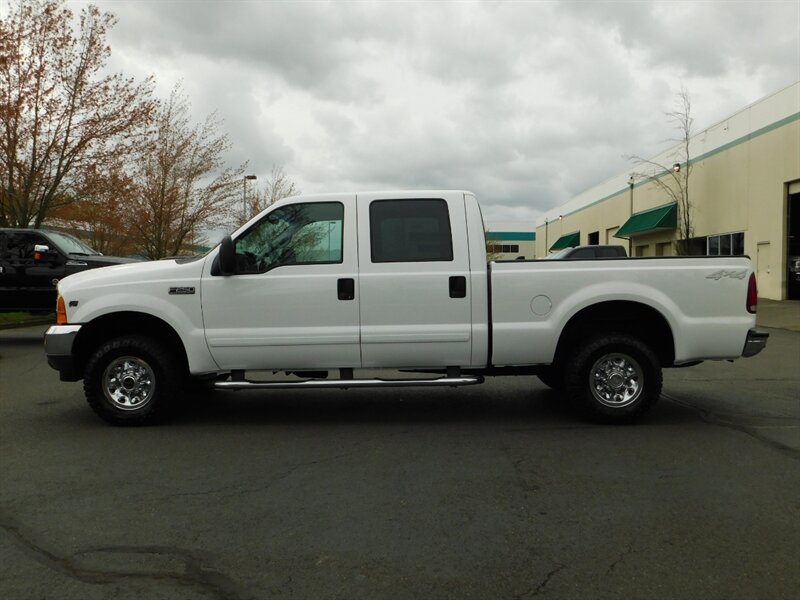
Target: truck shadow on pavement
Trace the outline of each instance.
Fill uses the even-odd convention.
[[[476,389],[448,390],[417,390],[385,389],[378,392],[364,390],[279,393],[261,392],[211,392],[187,402],[169,424],[180,426],[215,424],[235,425],[242,424],[270,425],[351,424],[411,424],[426,425],[462,423],[487,424],[501,423],[513,427],[619,427],[594,423],[578,408],[549,388],[540,387],[535,389],[521,389],[497,395]],[[671,425],[703,421],[692,409],[663,400],[640,422],[649,425]]]

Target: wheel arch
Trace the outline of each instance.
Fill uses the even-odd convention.
[[[583,308],[571,317],[562,330],[556,348],[553,363],[562,365],[576,344],[585,338],[603,332],[615,332],[624,333],[637,337],[652,348],[661,363],[665,367],[673,366],[675,359],[675,337],[669,323],[662,313],[650,306],[640,302],[624,300],[613,300],[599,302]]]
[[[187,352],[183,342],[175,329],[161,318],[145,313],[133,311],[122,311],[102,315],[83,325],[76,338],[73,347],[73,352],[76,362],[76,371],[82,373],[90,356],[102,343],[111,339],[125,335],[138,335],[154,339],[164,344],[169,351],[173,353],[181,367],[188,371],[188,363]]]

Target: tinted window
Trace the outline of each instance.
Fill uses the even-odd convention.
[[[74,237],[66,234],[50,231],[49,235],[55,245],[65,254],[94,255],[100,255],[95,250],[80,241]],[[51,250],[55,250],[57,248],[51,248]]]
[[[732,255],[744,255],[744,233],[742,232],[732,234]]]
[[[626,256],[626,253],[623,247],[617,246],[608,246],[610,247],[599,248],[599,256],[604,257],[619,257]]]
[[[277,209],[269,213],[260,221],[236,240],[237,269],[238,273],[262,273],[274,267],[286,265],[319,264],[342,263],[343,219],[344,209],[342,203],[308,203],[288,205]]]
[[[744,232],[736,232],[736,233],[716,235],[707,237],[707,255],[744,255]]]
[[[48,242],[38,233],[24,231],[22,232],[8,232],[3,234],[2,247],[2,257],[6,260],[14,262],[19,261],[25,263],[33,263],[34,257],[34,246],[38,244],[47,244]]]
[[[443,200],[379,200],[370,203],[371,260],[376,263],[388,262],[453,261],[453,254],[451,232],[447,203]]]
[[[575,259],[590,259],[596,256],[594,249],[587,248],[583,248],[573,252],[569,254],[568,258]]]

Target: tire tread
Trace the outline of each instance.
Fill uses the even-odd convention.
[[[654,351],[638,338],[627,333],[607,332],[586,339],[570,356],[565,373],[565,389],[567,397],[584,408],[592,420],[608,423],[629,423],[639,419],[654,406],[660,395],[663,383],[663,377],[660,363]],[[596,401],[589,390],[588,371],[596,358],[604,351],[625,351],[632,354],[644,371],[644,388],[641,398],[631,406],[615,409],[603,406]]]
[[[84,384],[84,392],[88,404],[97,415],[110,424],[118,426],[139,426],[153,424],[164,420],[171,415],[176,403],[173,401],[179,392],[178,363],[161,343],[151,338],[137,335],[126,335],[106,341],[90,356],[85,369]],[[157,386],[155,396],[141,411],[124,412],[110,406],[102,391],[100,381],[106,365],[114,358],[128,354],[146,358],[155,373]]]

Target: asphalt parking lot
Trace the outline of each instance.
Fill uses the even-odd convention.
[[[113,428],[98,420],[85,404],[80,383],[62,383],[46,363],[41,346],[42,326],[0,332],[0,598],[147,598],[559,598],[798,598],[800,587],[800,332],[772,329],[768,349],[752,359],[666,371],[664,397],[645,421],[632,427],[588,424],[534,377],[496,379],[473,388],[217,393],[204,397],[169,425],[134,429]]]

